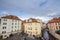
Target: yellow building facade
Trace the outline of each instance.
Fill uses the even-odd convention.
[[[38,19],[29,18],[31,19],[25,20],[23,22],[24,28],[24,32],[31,36],[36,35],[34,36],[40,37],[41,35],[41,33],[42,21]]]

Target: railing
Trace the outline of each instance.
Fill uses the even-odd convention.
[[[55,33],[56,32],[49,31],[49,33],[59,40],[60,40],[60,35]]]

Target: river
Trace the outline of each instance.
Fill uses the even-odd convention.
[[[47,31],[48,30],[44,30],[44,31],[43,35],[44,39],[49,40],[49,35]]]

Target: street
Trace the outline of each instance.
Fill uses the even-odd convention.
[[[41,39],[36,39],[37,38],[29,37],[25,35],[19,34],[19,35],[18,34],[15,34],[12,36],[5,39],[0,39],[0,40],[24,40],[24,38],[26,38],[26,40],[41,40]],[[54,36],[52,36],[50,33],[44,30],[45,32],[43,32],[43,36],[44,36],[44,34],[45,34],[45,37],[47,37],[47,34],[49,35],[48,37],[50,40],[59,40],[55,38]],[[47,32],[47,34],[44,33]]]
[[[33,39],[25,36],[18,35],[19,34],[14,34],[14,35],[5,39],[0,39],[1,40],[24,40],[25,37],[26,37],[26,40],[35,40]]]

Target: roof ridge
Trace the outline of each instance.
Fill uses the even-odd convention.
[[[16,16],[12,15],[7,15],[0,18],[5,18],[17,20],[22,20]]]

